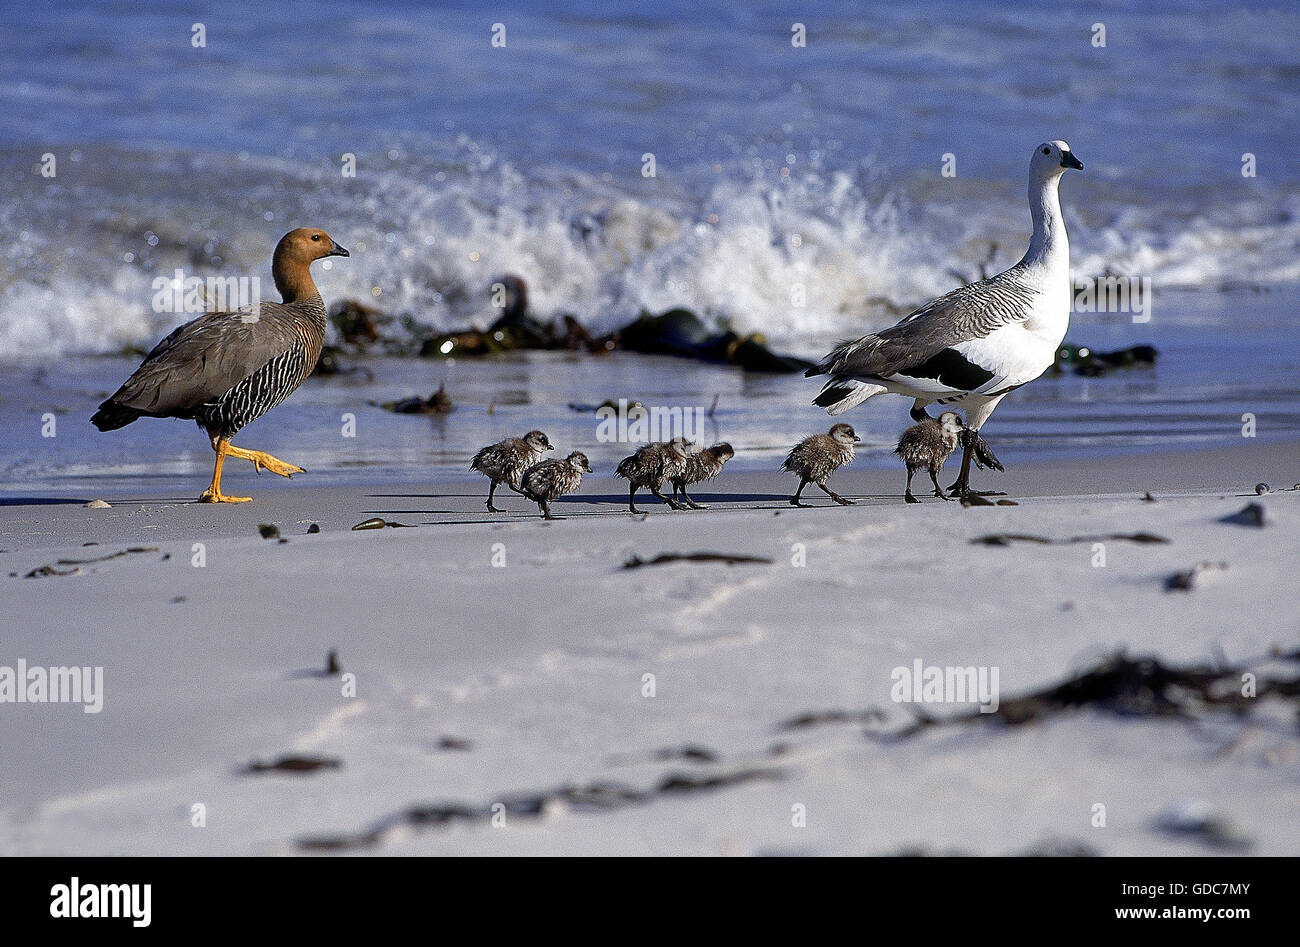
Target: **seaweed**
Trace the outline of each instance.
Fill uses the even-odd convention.
[[[651,559],[647,560],[635,555],[624,562],[623,568],[628,570],[677,562],[721,562],[730,565],[753,563],[758,564],[772,564],[772,558],[740,554],[729,554],[705,552],[695,553],[663,553]]]
[[[343,764],[341,760],[331,757],[288,754],[271,761],[254,760],[239,771],[239,775],[253,775],[271,772],[281,772],[297,774],[306,774],[329,769],[341,769]]]
[[[1054,544],[1060,545],[1114,541],[1127,541],[1139,544],[1168,544],[1170,540],[1156,534],[1141,532],[1133,533],[1115,533],[1103,535],[1091,535],[1075,536],[1064,539],[1055,539],[1031,534],[1011,533],[989,534],[971,539],[971,543],[995,546],[1008,546],[1015,542],[1024,542],[1049,545]]]

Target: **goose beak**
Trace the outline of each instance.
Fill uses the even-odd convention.
[[[336,256],[349,257],[350,253],[346,248],[335,243],[333,249],[326,256]]]
[[[1082,162],[1070,151],[1062,152],[1061,167],[1071,169],[1083,170],[1084,166]]]

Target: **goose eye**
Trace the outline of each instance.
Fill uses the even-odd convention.
[[[1044,147],[1041,152],[1045,155],[1050,155],[1051,151],[1052,150],[1048,147]]]

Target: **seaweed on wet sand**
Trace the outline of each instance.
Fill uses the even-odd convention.
[[[73,576],[81,574],[81,566],[102,563],[131,555],[159,552],[158,547],[130,547],[126,549],[102,556],[85,559],[72,559],[62,558],[51,564],[47,564],[34,568],[23,576],[24,578],[57,577]]]
[[[780,732],[806,730],[822,725],[847,723],[859,725],[869,738],[890,741],[909,739],[926,730],[953,725],[998,723],[1012,727],[1039,721],[1068,712],[1088,709],[1125,717],[1147,717],[1196,720],[1214,712],[1245,716],[1257,708],[1264,696],[1288,701],[1300,709],[1300,677],[1266,673],[1256,665],[1277,660],[1300,662],[1300,648],[1291,653],[1276,649],[1265,658],[1232,664],[1175,666],[1153,656],[1130,657],[1123,651],[1115,652],[1061,681],[1018,697],[1002,699],[990,713],[983,708],[942,717],[931,714],[920,705],[908,704],[913,720],[902,727],[889,727],[887,713],[881,709],[850,710],[836,709],[805,711],[778,724]],[[1243,694],[1242,679],[1247,670],[1255,675],[1252,695]]]
[[[861,711],[852,711],[837,709],[802,713],[790,718],[778,725],[779,730],[800,730],[828,724],[853,723],[863,725],[869,725],[882,722],[887,718],[884,712],[875,708]]]
[[[56,564],[62,566],[85,565],[104,562],[131,555],[159,551],[158,547],[129,547],[120,551],[102,556],[86,559],[59,559]]]
[[[1063,539],[1054,539],[1033,534],[1011,533],[989,534],[972,539],[971,543],[995,546],[1009,546],[1016,542],[1022,542],[1047,545],[1056,544],[1060,545],[1114,541],[1127,541],[1139,544],[1166,544],[1170,542],[1167,538],[1155,534],[1142,532],[1114,533],[1102,535],[1087,535],[1075,536]]]
[[[1003,699],[992,713],[977,711],[943,719],[926,716],[896,736],[911,736],[922,728],[949,724],[996,721],[1012,727],[1078,709],[1092,709],[1123,716],[1195,719],[1210,712],[1250,713],[1266,695],[1297,702],[1297,677],[1288,679],[1257,673],[1254,696],[1243,695],[1241,675],[1259,662],[1243,662],[1239,664],[1174,666],[1154,656],[1131,657],[1121,650],[1076,673],[1065,680],[1017,698]]]
[[[696,553],[664,553],[647,560],[635,555],[624,561],[623,568],[629,570],[649,566],[661,565],[679,562],[719,562],[730,566],[740,564],[771,564],[773,560],[767,557],[738,554],[727,554],[708,552],[698,552]]]
[[[751,766],[703,773],[667,772],[651,788],[641,789],[625,783],[601,780],[578,784],[565,784],[548,790],[505,794],[484,805],[470,805],[458,802],[417,804],[383,818],[359,832],[299,838],[296,843],[300,851],[339,851],[372,848],[382,843],[391,833],[403,829],[441,829],[457,824],[488,826],[494,818],[539,819],[557,811],[607,812],[630,806],[647,805],[661,798],[697,793],[708,793],[756,782],[780,780],[786,776],[782,769],[770,766]]]
[[[439,738],[436,744],[436,749],[443,751],[468,752],[474,750],[474,745],[473,741],[463,738],[449,735],[444,735]]]
[[[270,761],[253,760],[238,772],[242,775],[253,775],[274,772],[297,774],[308,774],[323,770],[334,770],[342,768],[343,763],[340,759],[316,755],[287,754]]]

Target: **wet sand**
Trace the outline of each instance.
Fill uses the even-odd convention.
[[[6,633],[1,665],[104,667],[103,711],[86,715],[78,705],[0,704],[7,788],[0,806],[0,852],[81,854],[365,851],[381,853],[878,854],[907,850],[1009,853],[1040,847],[1101,853],[1296,853],[1295,699],[1264,694],[1242,716],[1209,702],[1180,717],[1099,701],[1017,726],[1001,718],[908,731],[920,713],[945,720],[971,712],[973,703],[908,704],[893,700],[896,667],[997,667],[1003,706],[1091,667],[1120,648],[1175,666],[1247,667],[1260,681],[1294,679],[1296,661],[1268,657],[1300,646],[1294,566],[1300,551],[1300,491],[1253,495],[1257,481],[1279,490],[1300,480],[1300,447],[1244,441],[1239,449],[1040,462],[976,476],[975,486],[1005,489],[1020,505],[970,508],[929,498],[917,507],[902,504],[903,470],[840,470],[831,486],[861,503],[841,508],[810,492],[815,510],[788,507],[793,476],[728,471],[694,495],[713,510],[673,513],[645,498],[646,518],[626,513],[623,482],[596,475],[554,508],[567,519],[545,524],[523,498],[505,494],[506,515],[484,512],[485,480],[326,488],[231,473],[226,490],[255,495],[254,503],[216,508],[191,503],[193,492],[104,494],[110,509],[83,509],[88,496],[6,497],[0,507]],[[771,562],[689,562],[625,569],[627,559],[704,551],[751,556]],[[287,755],[331,763],[306,772],[247,771]],[[1166,591],[1167,578],[1204,560],[1227,566],[1198,574],[1190,591]],[[1263,528],[1219,521],[1251,502],[1264,507]],[[333,648],[354,682],[316,674]],[[1206,812],[1203,830],[1160,827],[1166,809],[1192,823]],[[372,516],[412,527],[351,531]],[[275,524],[286,543],[260,537],[258,524]],[[991,534],[1021,534],[1000,546],[977,541]],[[191,826],[193,805],[205,805],[206,827]]]

